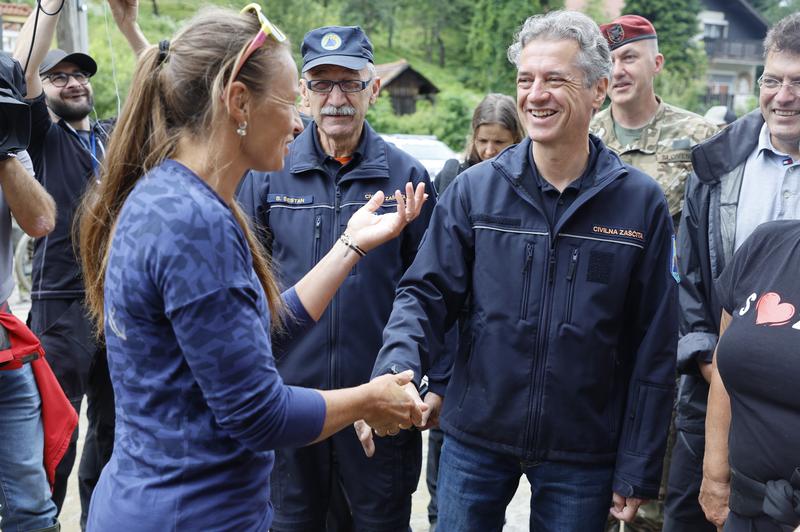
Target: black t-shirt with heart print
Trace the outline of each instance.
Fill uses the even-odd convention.
[[[800,466],[800,221],[777,221],[763,224],[744,242],[718,280],[716,287],[724,308],[734,318],[720,340],[717,355],[718,368],[731,401],[731,422],[729,440],[729,459],[731,466],[747,476],[762,482],[790,478],[794,468]]]

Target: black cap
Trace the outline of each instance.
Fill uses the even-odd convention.
[[[320,65],[335,65],[354,70],[361,70],[369,63],[373,63],[373,47],[363,30],[357,26],[327,26],[312,30],[305,35],[301,48],[303,59],[302,73]]]
[[[91,76],[97,72],[97,64],[89,55],[79,52],[74,52],[69,54],[60,49],[53,49],[47,53],[39,68],[39,74],[44,75],[61,62],[69,62],[74,64]]]

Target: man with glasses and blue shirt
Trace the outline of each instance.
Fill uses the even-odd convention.
[[[393,191],[405,189],[406,182],[424,182],[429,193],[433,189],[423,164],[382,139],[365,120],[367,110],[376,100],[381,86],[373,62],[373,47],[360,27],[327,26],[307,32],[300,49],[303,57],[301,88],[303,104],[310,109],[314,120],[289,146],[283,171],[271,173],[252,173],[244,178],[237,198],[256,223],[283,286],[291,286],[308,271],[343,233],[348,217],[380,189],[387,194],[383,209],[394,209]],[[419,432],[405,432],[375,442],[372,458],[366,456],[354,429],[347,429],[320,443],[298,449],[278,449],[271,482],[274,512],[273,531],[325,531],[327,515],[351,516],[356,531],[408,531],[412,494],[417,486],[421,464],[421,440]],[[370,380],[371,371],[382,342],[382,331],[391,311],[395,287],[415,256],[435,203],[431,196],[419,216],[400,237],[368,253],[351,272],[316,325],[302,338],[277,338],[273,346],[278,370],[287,384],[327,389],[359,385]],[[435,407],[443,393],[443,383],[432,382],[427,401]],[[343,492],[345,503],[333,502]]]
[[[14,55],[26,72],[27,98],[31,106],[31,138],[28,150],[33,161],[36,177],[56,202],[56,223],[52,233],[35,241],[29,326],[40,339],[56,377],[76,411],[80,412],[83,396],[87,396],[89,425],[85,438],[78,476],[81,505],[81,525],[85,523],[92,491],[113,449],[114,415],[113,394],[109,380],[104,346],[97,342],[93,325],[84,310],[84,288],[73,236],[73,218],[84,193],[98,175],[113,120],[93,121],[88,118],[94,109],[93,90],[90,78],[98,71],[94,58],[82,52],[68,53],[59,49],[48,50],[56,29],[61,0],[42,0],[38,13],[34,10],[21,30]],[[78,433],[76,429],[67,452],[56,471],[53,499],[60,512],[66,493],[67,481],[75,461]],[[118,27],[127,37],[139,31],[134,17]]]
[[[698,532],[716,528],[705,520],[697,499],[702,480],[705,492],[714,495],[726,511],[730,479],[708,468],[704,470],[702,462],[705,444],[705,418],[712,358],[718,337],[721,305],[713,286],[737,249],[760,224],[768,221],[800,218],[800,14],[795,13],[778,22],[768,33],[764,43],[764,74],[758,79],[760,108],[743,117],[718,134],[695,147],[692,153],[693,173],[688,180],[678,241],[678,252],[682,281],[680,287],[680,338],[678,346],[678,369],[682,373],[676,412],[677,437],[672,457],[665,507],[664,531]],[[721,515],[706,516],[720,522],[725,518]]]

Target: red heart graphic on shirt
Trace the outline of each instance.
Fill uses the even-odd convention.
[[[758,301],[756,305],[757,313],[756,324],[760,325],[764,324],[772,326],[777,326],[786,324],[791,320],[795,313],[795,306],[789,303],[781,303],[780,295],[776,293],[770,292],[764,294]]]

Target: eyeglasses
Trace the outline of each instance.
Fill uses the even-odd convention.
[[[259,31],[239,56],[235,64],[228,82],[228,88],[238,76],[246,61],[251,57],[253,53],[263,45],[266,40],[267,36],[271,36],[275,41],[281,43],[286,40],[285,34],[273,24],[269,20],[263,13],[260,6],[254,2],[245,6],[239,13],[253,12],[256,15],[261,26]]]
[[[331,93],[334,87],[338,86],[341,91],[345,93],[355,93],[363,91],[368,87],[372,80],[372,78],[365,80],[344,80],[340,81],[326,80],[306,80],[306,85],[310,91],[321,93]]]
[[[796,96],[800,96],[800,80],[797,80],[785,82],[771,77],[765,77],[763,74],[758,80],[758,84],[762,91],[771,93],[774,92],[778,92],[782,86],[786,85],[791,93],[792,93]]]
[[[74,78],[76,82],[82,85],[86,85],[89,81],[90,76],[88,73],[79,71],[74,73],[60,72],[43,76],[43,78],[47,80],[56,87],[62,88],[68,85],[70,78]]]

